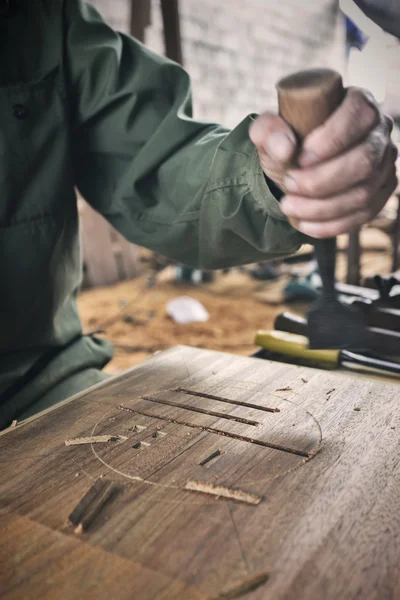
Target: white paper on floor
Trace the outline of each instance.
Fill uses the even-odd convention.
[[[179,324],[187,324],[195,322],[206,322],[209,318],[209,314],[203,305],[197,300],[188,296],[181,296],[167,302],[166,307],[166,311],[169,317]]]

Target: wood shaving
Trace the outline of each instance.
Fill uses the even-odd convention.
[[[232,489],[222,486],[215,486],[211,483],[188,481],[186,484],[184,489],[213,495],[215,496],[227,498],[248,504],[257,505],[261,502],[261,497],[259,497],[241,490]]]
[[[126,436],[118,435],[102,435],[98,436],[94,436],[78,438],[71,439],[65,440],[65,445],[68,446],[84,445],[87,444],[102,443],[124,441],[128,439]]]

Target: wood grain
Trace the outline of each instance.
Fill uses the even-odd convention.
[[[157,355],[139,367],[0,435],[0,589],[2,598],[63,598],[100,598],[154,600],[173,600],[230,598],[239,593],[248,600],[332,600],[392,600],[400,597],[400,419],[398,386],[339,374],[178,346]],[[77,537],[66,521],[100,477],[118,484],[119,493],[89,520],[86,531]],[[188,482],[203,482],[208,488],[232,489],[261,499],[259,505],[185,489]],[[65,446],[65,439],[115,434],[128,438],[105,444]],[[298,450],[299,454],[252,443],[247,438]],[[145,396],[169,400],[175,404],[147,401]],[[258,422],[257,426],[227,416]],[[193,396],[177,387],[196,392]]]

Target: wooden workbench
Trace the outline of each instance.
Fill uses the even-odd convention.
[[[212,600],[244,597],[248,600],[395,600],[400,598],[400,398],[399,385],[185,347],[177,347],[155,356],[144,364],[0,435],[0,597],[4,600],[77,600]],[[113,436],[111,441],[73,445],[79,437]],[[187,490],[201,483],[203,491]]]

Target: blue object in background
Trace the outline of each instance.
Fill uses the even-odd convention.
[[[351,49],[356,48],[361,51],[364,47],[369,39],[367,35],[363,33],[351,19],[345,14],[346,32],[346,52],[348,57]]]

